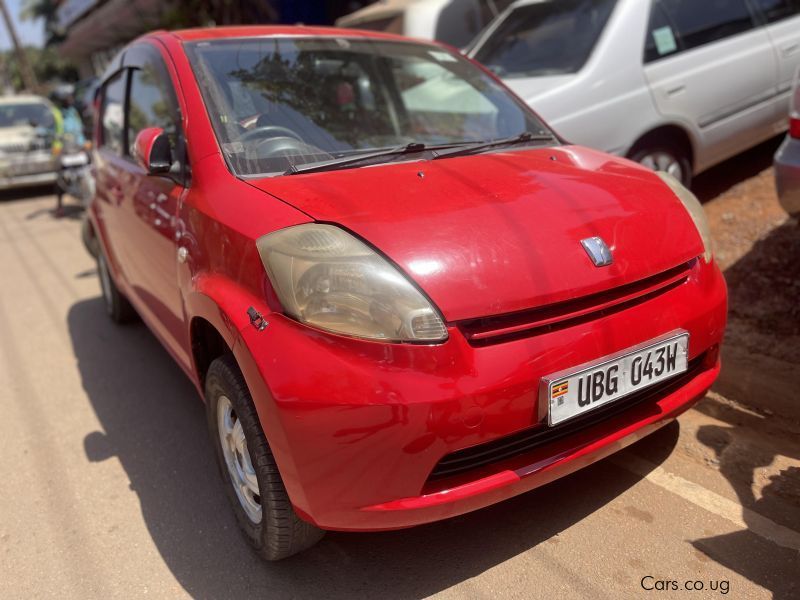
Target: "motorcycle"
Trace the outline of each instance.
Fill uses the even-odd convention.
[[[80,201],[85,209],[94,195],[94,181],[91,173],[90,156],[86,149],[73,147],[71,148],[65,147],[60,156],[60,166],[56,181],[58,202],[57,211],[61,211],[64,194],[68,194]]]
[[[82,238],[86,248],[93,257],[97,255],[97,242],[92,232],[88,216],[88,209],[95,192],[95,184],[91,169],[91,161],[90,154],[85,147],[81,147],[70,144],[64,147],[60,156],[60,166],[57,177],[56,184],[57,201],[56,214],[61,214],[63,209],[63,196],[67,194],[78,200],[84,208],[84,213],[82,219]]]

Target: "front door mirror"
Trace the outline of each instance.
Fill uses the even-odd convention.
[[[172,165],[172,154],[168,135],[162,128],[154,127],[142,129],[137,135],[134,143],[133,152],[135,160],[151,175],[164,174],[169,172]]]

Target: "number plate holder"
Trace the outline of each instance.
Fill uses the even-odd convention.
[[[682,373],[688,369],[689,333],[684,330],[676,330],[665,335],[613,354],[554,373],[541,379],[539,389],[539,420],[544,421],[550,426],[558,425],[573,418],[584,414]],[[579,385],[583,394],[580,399],[586,403],[588,391],[586,379],[581,384],[580,379],[602,370],[607,374],[609,368],[616,367],[612,372],[617,379],[616,392],[608,393],[609,386],[596,398],[582,406],[578,403]],[[652,359],[657,358],[653,353],[663,347],[677,350],[672,368],[666,368],[656,376],[657,366],[651,363],[652,370],[649,376],[642,375],[638,383],[631,379],[632,372],[638,369],[633,363],[640,356],[639,366],[643,367],[649,351]]]

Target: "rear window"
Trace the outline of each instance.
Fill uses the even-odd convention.
[[[589,58],[616,4],[616,0],[550,0],[520,7],[509,14],[476,53],[475,58],[502,77],[527,77],[574,73],[580,70]]]
[[[755,23],[745,0],[704,0],[700,3],[696,0],[662,0],[655,5],[656,10],[660,4],[676,31],[671,33],[679,37],[683,49],[688,50],[744,32],[754,28]]]
[[[754,3],[762,13],[768,23],[773,23],[793,16],[800,15],[800,0],[753,0]]]

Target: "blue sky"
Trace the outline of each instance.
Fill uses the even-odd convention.
[[[23,45],[36,45],[41,46],[43,42],[43,25],[41,21],[21,21],[19,17],[23,0],[5,0],[9,10],[16,25],[17,33]],[[11,47],[10,37],[4,23],[0,17],[0,50],[4,50]]]

